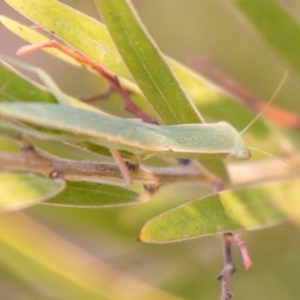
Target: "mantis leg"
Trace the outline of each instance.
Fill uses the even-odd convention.
[[[132,177],[130,171],[127,166],[125,162],[119,152],[120,151],[114,150],[110,150],[112,155],[112,156],[117,164],[119,168],[121,173],[122,173],[124,180],[127,186],[129,186],[132,182]]]

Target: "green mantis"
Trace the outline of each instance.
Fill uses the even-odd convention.
[[[209,124],[196,124],[161,126],[144,123],[138,120],[132,119],[125,119],[112,116],[104,115],[67,106],[52,104],[28,103],[24,104],[20,103],[0,103],[0,115],[21,121],[54,129],[66,131],[86,138],[96,144],[99,144],[111,150],[122,150],[139,155],[147,155],[151,154],[162,155],[166,155],[179,158],[194,159],[209,158],[224,158],[227,156],[241,160],[250,158],[250,152],[246,146],[238,133],[231,125],[226,122],[222,122]],[[64,115],[68,114],[68,122],[64,122]],[[84,127],[78,125],[82,119],[84,119]]]
[[[68,132],[85,139],[91,142],[108,148],[119,165],[121,171],[127,184],[130,184],[130,178],[122,165],[117,153],[122,150],[142,156],[157,155],[163,155],[180,158],[189,159],[212,159],[230,157],[241,160],[250,158],[250,152],[244,143],[240,135],[230,124],[223,122],[208,124],[165,125],[161,126],[146,123],[133,119],[125,119],[101,114],[84,110],[69,106],[53,104],[27,103],[0,103],[0,114],[5,117],[32,124],[63,131]],[[65,121],[65,115],[68,115],[68,122]]]
[[[174,157],[184,159],[220,159],[228,157],[240,160],[249,159],[251,155],[239,133],[227,122],[206,124],[162,125],[151,124],[134,119],[125,119],[76,108],[69,105],[63,100],[57,100],[64,105],[33,103],[0,103],[0,115],[7,118],[56,130],[64,131],[98,145],[108,148],[118,165],[127,185],[131,183],[130,172],[118,151],[125,151],[146,158],[153,155]],[[55,47],[81,61],[90,65],[102,75],[121,96],[125,103],[132,104],[128,95],[118,82],[117,78],[107,73],[100,65],[77,53],[71,51],[54,41],[49,41],[36,45],[27,46],[18,52],[27,52],[45,47]],[[149,117],[136,108],[131,106],[131,111],[144,120],[149,122]],[[57,90],[55,96],[64,99]],[[49,78],[51,89],[55,86]],[[64,120],[67,115],[69,120]]]

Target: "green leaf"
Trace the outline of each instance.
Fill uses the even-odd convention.
[[[235,0],[235,3],[248,18],[257,29],[260,34],[269,42],[273,49],[277,51],[290,65],[295,70],[300,74],[299,48],[300,50],[300,27],[298,22],[292,18],[284,7],[279,4],[278,1],[270,0],[253,1],[241,0]]]
[[[288,180],[265,184],[264,186],[244,188],[239,190],[227,191],[188,203],[167,212],[149,221],[143,228],[139,239],[143,242],[156,243],[165,243],[185,240],[207,235],[237,230],[252,229],[257,229],[276,224],[290,217],[299,221],[300,211],[299,199],[300,195],[300,179]]]
[[[15,34],[27,41],[33,44],[41,42],[46,41],[49,39],[47,35],[42,34],[41,32],[24,25],[5,16],[0,16],[0,22],[8,29]],[[71,57],[54,48],[48,48],[43,50],[69,63],[77,66],[81,66],[81,63],[80,63]]]
[[[167,124],[200,123],[200,118],[192,104],[183,91],[167,65],[154,42],[149,39],[146,32],[141,26],[128,1],[122,0],[113,0],[109,1],[97,0],[101,15],[115,44],[124,61],[138,85],[154,109],[166,125]]]
[[[55,0],[49,0],[45,1],[41,0],[28,0],[25,2],[21,0],[8,0],[7,3],[22,14],[50,32],[61,38],[66,40],[66,42],[75,47],[80,51],[99,62],[110,69],[114,70],[117,69],[120,75],[126,77],[130,76],[120,56],[118,57],[110,55],[112,53],[118,53],[110,37],[107,33],[105,26],[99,22],[85,15],[80,12],[65,5]]]
[[[44,177],[38,174],[30,173],[24,173],[2,172],[0,175],[0,211],[3,212],[19,210],[47,200],[52,197],[61,192],[64,188],[64,182],[60,180],[53,180]]]
[[[91,182],[73,182],[69,181],[66,183],[66,187],[63,192],[57,195],[53,198],[46,202],[46,204],[52,204],[62,206],[66,206],[82,208],[86,208],[109,207],[118,206],[141,203],[141,199],[139,194],[130,190],[125,189],[120,187],[109,185],[100,184]]]
[[[27,102],[28,101],[33,102],[37,101],[38,102],[50,102],[54,103],[57,102],[53,95],[41,87],[33,83],[26,79],[11,67],[5,63],[0,61],[0,87],[1,85],[0,94],[0,101],[23,101]]]

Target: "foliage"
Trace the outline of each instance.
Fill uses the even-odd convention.
[[[45,299],[77,298],[106,299],[141,299],[153,298],[164,299],[195,298],[197,294],[213,296],[218,292],[200,291],[187,281],[199,273],[183,276],[186,269],[182,267],[179,275],[168,279],[161,279],[169,293],[156,288],[155,278],[149,279],[149,286],[140,281],[126,275],[122,271],[110,268],[87,252],[94,252],[100,246],[108,256],[112,248],[95,241],[100,226],[103,241],[117,242],[121,248],[114,255],[127,256],[133,236],[137,237],[137,230],[145,223],[139,240],[149,243],[166,243],[240,229],[259,229],[280,223],[289,218],[299,225],[299,205],[297,201],[300,191],[299,179],[294,174],[298,163],[298,132],[288,128],[283,128],[264,118],[258,119],[244,135],[247,144],[279,156],[285,151],[289,166],[277,159],[266,159],[264,155],[254,155],[253,162],[234,164],[230,161],[209,160],[202,162],[212,175],[223,179],[226,184],[225,190],[216,195],[207,185],[212,180],[203,180],[201,196],[195,181],[200,181],[199,174],[187,185],[194,168],[186,167],[184,175],[173,180],[174,174],[183,168],[173,167],[175,161],[154,159],[142,163],[145,169],[135,177],[135,183],[130,189],[122,187],[122,179],[114,164],[107,163],[107,151],[90,140],[82,140],[64,130],[48,130],[43,123],[33,126],[29,119],[23,124],[0,119],[1,145],[1,195],[1,209],[6,212],[32,206],[27,215],[22,212],[4,215],[0,240],[3,250],[0,257],[4,265],[3,274],[8,273],[17,287],[15,298],[22,293]],[[6,2],[40,27],[52,33],[72,47],[95,60],[120,77],[122,85],[132,92],[133,100],[144,110],[149,111],[163,124],[180,124],[224,120],[241,130],[257,115],[233,96],[179,63],[163,55],[140,26],[139,21],[131,12],[126,1],[96,1],[105,25],[57,1],[30,1],[8,0]],[[287,87],[298,81],[298,68],[295,58],[297,48],[285,47],[287,36],[297,37],[299,27],[285,6],[264,0],[264,6],[256,1],[249,3],[237,0],[230,8],[239,18],[243,12],[253,22],[245,25],[253,31],[256,26],[261,34],[256,37],[261,47],[270,48],[277,63],[287,64],[291,72]],[[1,84],[0,101],[45,102],[63,102],[81,109],[83,116],[85,109],[106,113],[104,106],[98,103],[92,108],[70,96],[62,93],[47,74],[36,68],[4,57],[0,66]],[[79,222],[76,226],[82,236],[79,240],[86,241],[86,235],[93,235],[91,250],[78,248],[57,235],[39,223],[41,218],[46,218],[46,224],[55,226],[54,216],[59,220],[56,227],[64,224],[62,218],[71,226],[72,221]],[[48,39],[43,32],[1,16],[1,21],[4,26],[27,41],[33,43]],[[157,264],[164,261],[170,249],[176,249],[182,256],[186,248],[180,244],[171,248],[167,244],[163,250],[139,245],[145,251],[129,258],[145,262],[161,251]],[[158,167],[164,166],[168,173],[159,178],[158,192],[153,195],[142,188],[151,174],[157,175]],[[62,61],[75,65],[81,73],[87,74],[95,72],[53,49],[45,50]],[[70,177],[57,176],[47,177],[52,171],[48,164],[54,161],[67,169],[73,167]],[[37,153],[18,153],[18,144],[24,146],[24,138],[36,147],[51,156],[41,156]],[[48,89],[19,74],[14,68],[38,73]],[[115,106],[116,96],[110,95],[108,113],[128,116]],[[79,208],[98,208],[110,206],[115,209],[87,210],[65,209],[69,206]],[[95,172],[85,172],[97,166],[102,167],[100,176]],[[122,282],[113,283],[121,275],[126,287],[116,287]],[[185,258],[180,259],[174,254],[168,261],[184,262]],[[276,19],[280,27],[265,26]],[[77,269],[72,264],[78,257],[81,261]],[[40,163],[28,168],[29,159]],[[63,120],[66,128],[70,118],[67,114]],[[287,109],[292,107],[292,101],[283,103]],[[218,255],[214,249],[211,254],[214,260]],[[26,237],[22,237],[21,226],[26,233]],[[185,281],[176,288],[176,281]],[[84,117],[78,125],[84,127]],[[42,242],[38,236],[44,236],[46,241]],[[48,206],[34,206],[39,202]],[[228,178],[226,170],[230,173],[231,183]],[[197,259],[193,254],[190,263]],[[131,290],[142,291],[135,295]],[[47,169],[38,167],[47,164]],[[91,266],[91,261],[96,261],[95,266]],[[188,245],[199,245],[195,241]],[[171,201],[164,200],[165,194]],[[89,163],[82,163],[82,158]],[[280,73],[276,79],[279,83]],[[128,206],[116,208],[123,204]]]

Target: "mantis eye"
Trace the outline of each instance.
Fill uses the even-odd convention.
[[[250,158],[251,157],[251,153],[249,149],[248,148],[244,148],[244,149],[239,150],[233,155],[233,159],[234,158],[238,160],[246,160]]]

